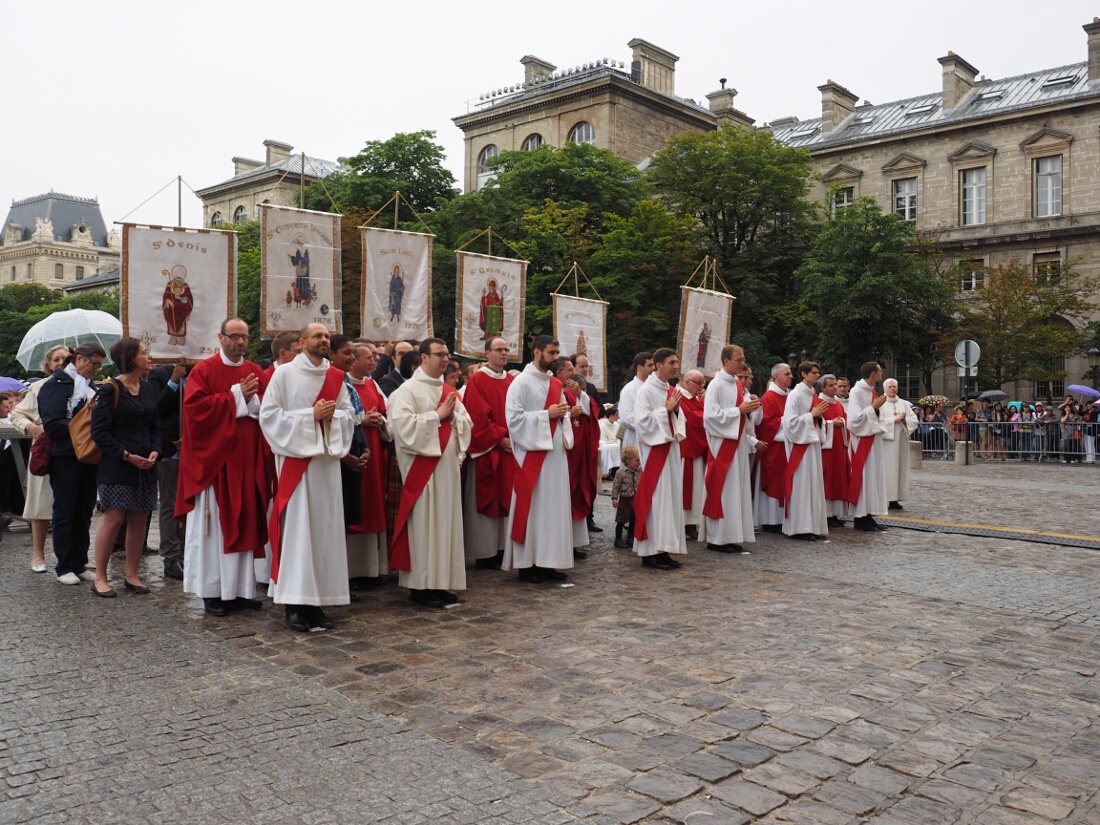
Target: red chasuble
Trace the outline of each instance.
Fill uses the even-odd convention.
[[[571,503],[572,517],[574,521],[587,519],[595,500],[598,468],[598,456],[600,433],[597,407],[594,400],[585,391],[579,394],[567,388],[564,392],[569,407],[579,404],[588,406],[590,415],[581,415],[574,424],[574,446],[567,453],[571,490]]]
[[[831,448],[822,450],[823,475],[826,500],[839,501],[846,501],[848,496],[851,465],[847,442],[846,412],[843,404],[838,401],[833,401],[823,415],[823,420],[836,420],[833,431]],[[819,400],[829,400],[823,397]]]
[[[704,399],[700,394],[690,398],[684,397],[679,407],[685,416],[686,436],[680,443],[680,449],[683,462],[683,506],[685,510],[691,510],[694,496],[694,479],[693,464],[695,459],[707,455],[708,447],[703,418]]]
[[[254,374],[263,382],[261,368],[248,360],[238,367],[226,366],[219,353],[195,365],[186,380],[181,423],[181,442],[175,517],[183,519],[195,506],[195,498],[212,485],[219,510],[219,520],[226,553],[250,551],[262,557],[267,539],[266,510],[272,496],[273,480],[269,470],[271,464],[270,451],[256,419],[236,416],[237,406],[230,388],[247,375]]]
[[[505,404],[507,391],[514,377],[508,373],[503,379],[496,379],[479,370],[469,379],[463,398],[464,405],[472,421],[471,441],[466,454],[477,457],[472,459],[476,482],[478,512],[489,518],[503,518],[509,514],[515,473],[515,462],[511,454],[499,444],[508,434],[505,415]]]
[[[348,532],[354,534],[383,532],[387,531],[385,500],[387,484],[387,457],[380,431],[377,427],[362,426],[362,430],[365,435],[370,452],[370,458],[360,476],[360,522],[348,526]],[[368,379],[362,383],[353,383],[366,412],[375,411],[386,414],[386,401],[372,379]]]
[[[781,501],[785,500],[784,487],[787,459],[784,447],[775,441],[781,425],[787,396],[769,389],[761,399],[762,420],[756,428],[756,438],[768,444],[768,448],[762,453],[756,453],[761,475],[761,490],[770,497]]]

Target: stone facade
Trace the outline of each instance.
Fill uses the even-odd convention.
[[[241,157],[233,157],[234,176],[226,181],[198,190],[197,194],[203,202],[203,223],[206,228],[259,219],[259,205],[267,203],[283,206],[296,206],[300,188],[342,169],[341,161],[335,162],[293,153],[293,146],[269,139],[264,141],[266,153],[264,162]]]
[[[53,289],[59,289],[118,267],[120,258],[120,242],[117,230],[107,232],[97,200],[77,197],[53,192],[13,202],[0,235],[0,286],[16,283],[36,282]]]

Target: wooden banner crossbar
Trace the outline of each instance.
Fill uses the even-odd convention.
[[[573,279],[574,289],[574,297],[581,297],[579,286],[579,277],[583,277],[584,280],[599,300],[604,301],[598,290],[581,267],[578,262],[574,261],[571,267],[565,276],[552,293],[553,294],[558,293],[563,285],[571,278]]]
[[[701,276],[699,288],[706,289],[716,292],[722,291],[732,295],[731,291],[719,272],[716,261],[707,254],[696,268],[683,286],[692,286],[697,276]],[[718,289],[719,282],[723,289]]]
[[[359,228],[369,228],[369,224],[373,221],[392,205],[394,209],[393,231],[399,230],[400,210],[402,202],[412,212],[417,221],[426,232],[434,237],[434,232],[417,211],[398,189],[391,198],[381,207],[373,212],[366,218],[365,224]]]

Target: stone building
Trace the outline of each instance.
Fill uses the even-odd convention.
[[[233,157],[234,176],[220,183],[196,191],[203,204],[203,223],[205,227],[215,227],[231,223],[236,224],[259,219],[258,205],[266,203],[284,206],[296,206],[299,187],[329,176],[343,168],[341,163],[307,156],[302,153],[292,154],[293,146],[269,139],[264,141],[266,153],[264,162],[241,157]]]
[[[524,81],[482,95],[469,103],[470,112],[452,119],[465,135],[464,192],[479,189],[492,174],[487,164],[500,151],[533,150],[544,144],[560,147],[567,142],[595,144],[634,164],[642,164],[673,136],[688,131],[709,131],[724,121],[750,126],[753,121],[732,106],[737,90],[724,88],[707,96],[709,106],[675,95],[676,55],[637,37],[627,44],[632,51],[630,63],[603,58],[574,68],[558,69],[554,64],[530,55],[523,57]]]
[[[821,117],[802,121],[792,116],[768,124],[778,140],[810,150],[815,170],[821,177],[815,196],[833,199],[832,208],[842,208],[860,195],[874,198],[882,207],[916,223],[917,229],[937,239],[951,262],[965,265],[958,288],[963,295],[982,289],[984,268],[1017,259],[1042,276],[1057,277],[1061,266],[1070,261],[1081,275],[1100,275],[1100,18],[1086,25],[1088,60],[1000,79],[987,79],[965,59],[951,52],[938,60],[942,76],[941,89],[913,98],[873,106],[831,79],[821,87]],[[1014,398],[1060,396],[1064,382],[1021,382],[1003,387]],[[1085,357],[1068,357],[1051,367],[1066,374],[1066,384],[1079,380],[1088,368]],[[932,391],[958,396],[962,382],[953,368],[939,372]],[[920,392],[919,377],[903,363],[893,369],[909,398]]]
[[[107,231],[97,200],[51,192],[13,202],[0,234],[0,286],[16,283],[35,282],[51,288],[58,289],[118,267],[120,258],[120,243],[118,230]]]

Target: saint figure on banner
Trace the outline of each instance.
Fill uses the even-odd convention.
[[[168,280],[162,296],[162,309],[166,324],[170,344],[183,345],[187,334],[188,319],[194,309],[193,296],[187,280],[187,268],[182,265],[176,265],[170,270],[163,270],[162,273]]]
[[[292,288],[294,303],[297,308],[302,305],[309,306],[315,296],[310,279],[310,271],[309,252],[306,246],[306,238],[298,233],[294,242],[297,248],[294,254],[289,257],[294,271],[294,284]]]
[[[583,328],[581,328],[578,333],[575,351],[576,354],[580,354],[587,355],[587,350],[586,337]]]
[[[498,285],[496,279],[489,279],[480,301],[479,326],[483,332],[482,340],[489,340],[494,337],[502,335],[503,331],[503,297],[497,290]]]
[[[389,287],[389,298],[388,302],[390,317],[390,321],[396,320],[400,323],[401,319],[402,306],[405,289],[405,283],[402,269],[400,264],[395,263],[392,269]]]
[[[704,369],[711,336],[710,324],[704,322],[698,338],[698,347],[696,365],[696,369]]]

